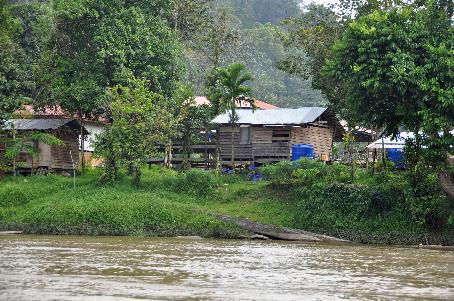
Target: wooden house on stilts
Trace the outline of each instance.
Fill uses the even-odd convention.
[[[4,135],[11,136],[14,131],[19,135],[24,132],[42,132],[51,134],[62,141],[64,145],[49,145],[39,141],[28,141],[38,150],[38,154],[35,158],[30,154],[26,152],[20,153],[15,160],[20,164],[20,169],[25,172],[35,169],[43,169],[53,171],[73,170],[73,163],[78,164],[79,160],[79,136],[82,130],[85,134],[89,134],[83,126],[82,128],[78,121],[73,119],[62,119],[44,118],[42,119],[15,119],[7,120],[3,128]],[[0,143],[0,158],[2,157],[2,153],[8,145],[8,143]]]
[[[236,164],[245,164],[253,162],[259,164],[292,159],[292,146],[296,144],[312,144],[317,158],[324,160],[329,160],[331,156],[333,141],[341,139],[344,131],[336,116],[326,108],[320,107],[306,107],[297,109],[275,109],[263,110],[237,109],[237,120],[233,128],[234,134],[233,142],[234,148],[234,158]],[[225,113],[216,117],[212,122],[219,125],[218,130],[220,153],[220,160],[223,165],[231,165],[232,143],[232,128],[229,113]]]

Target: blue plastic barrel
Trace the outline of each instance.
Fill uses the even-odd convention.
[[[405,168],[405,163],[403,150],[401,149],[391,148],[387,150],[388,154],[388,160],[394,163],[394,166],[397,168]]]
[[[292,161],[295,161],[304,158],[314,159],[315,158],[314,145],[310,144],[293,144],[292,147]]]

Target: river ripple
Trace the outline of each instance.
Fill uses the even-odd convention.
[[[24,236],[0,236],[0,300],[132,300],[136,299],[159,300],[382,300],[454,300],[454,252],[388,247],[317,244],[259,241],[223,240],[197,240],[162,238],[47,236]]]

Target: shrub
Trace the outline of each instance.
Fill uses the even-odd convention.
[[[405,174],[408,185],[405,190],[405,202],[408,209],[416,221],[425,226],[430,230],[435,231],[443,229],[446,225],[450,226],[450,215],[454,213],[454,205],[443,192],[440,186],[438,175],[434,172],[430,173],[423,169],[408,170]]]
[[[305,159],[293,162],[283,161],[278,163],[267,165],[261,168],[260,172],[266,176],[274,186],[291,186],[295,187],[303,185],[304,186],[309,186],[322,183],[331,183],[335,182],[346,183],[350,180],[349,175],[348,167],[340,164],[328,165],[323,162]]]
[[[192,169],[188,171],[180,174],[177,177],[173,187],[175,191],[181,191],[197,195],[198,196],[206,196],[212,193],[217,183],[215,175],[211,172],[202,170]]]
[[[260,168],[259,171],[262,174],[274,185],[286,185],[291,184],[292,177],[292,173],[298,168],[298,164],[296,162],[284,161],[280,162],[266,165]]]
[[[338,164],[334,165],[328,165],[322,162],[305,160],[300,162],[298,169],[293,172],[292,176],[294,179],[294,183],[300,185],[313,185],[318,183],[329,184],[336,182],[342,183],[346,183],[350,181],[349,171],[347,166]]]
[[[325,186],[320,186],[316,189],[312,188],[298,191],[303,193],[302,197],[307,199],[304,206],[303,210],[315,210],[329,212],[337,212],[344,216],[349,216],[353,218],[360,219],[366,218],[387,213],[395,208],[402,194],[400,191],[393,191],[384,189],[381,187],[369,187],[362,185],[339,183],[335,183]]]

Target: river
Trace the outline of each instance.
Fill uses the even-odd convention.
[[[102,237],[66,236],[19,236],[0,236],[0,300],[211,300],[437,300],[454,300],[454,252],[377,246],[311,244],[276,241],[225,240],[169,238]]]

